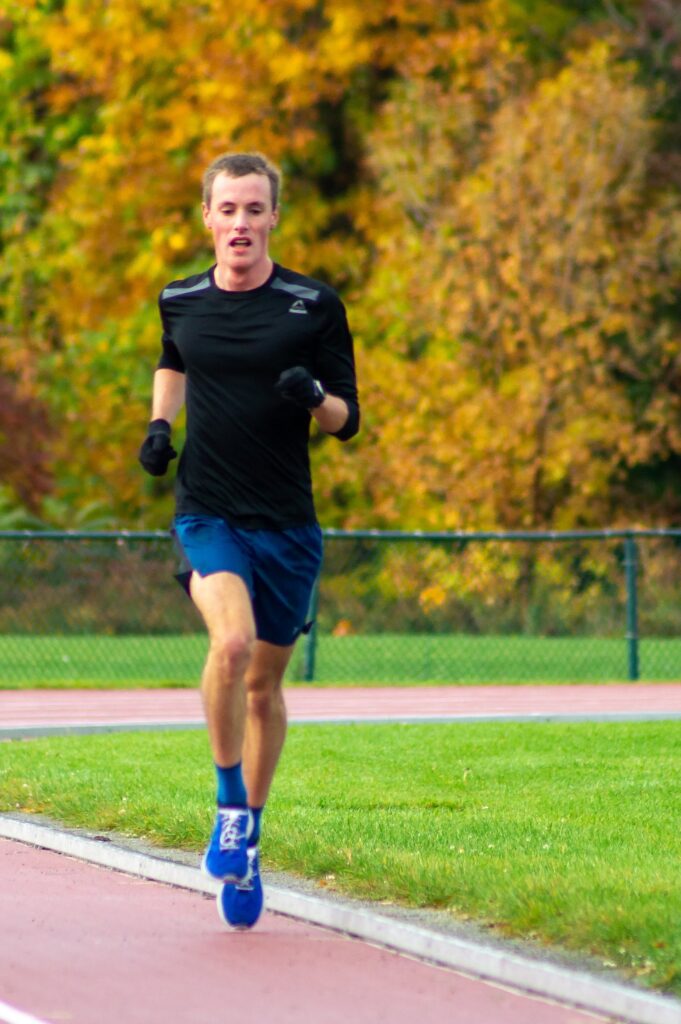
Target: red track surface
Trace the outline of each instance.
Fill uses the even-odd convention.
[[[289,688],[287,699],[291,720],[327,721],[353,719],[521,716],[631,714],[681,714],[681,684],[615,684],[606,686],[590,685],[568,686],[493,686],[382,688]],[[0,691],[0,728],[119,723],[139,724],[194,722],[204,721],[198,690],[158,690]]]
[[[222,1022],[282,1024],[376,1024],[383,1021],[428,1024],[592,1024],[600,1018],[521,995],[269,913],[252,933],[230,933],[220,924],[212,901],[196,894],[120,874],[53,853],[0,839],[0,1001],[46,1022],[82,1024],[218,1024]]]

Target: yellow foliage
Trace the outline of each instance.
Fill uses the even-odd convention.
[[[612,368],[636,380],[642,375],[626,353],[640,350],[641,365],[674,361],[665,323],[652,320],[650,301],[679,280],[680,205],[662,216],[645,194],[645,162],[652,140],[647,97],[630,65],[620,61],[610,45],[599,41],[534,91],[506,98],[470,147],[480,158],[468,169],[456,147],[458,96],[449,92],[450,113],[440,104],[435,129],[431,111],[414,102],[422,83],[399,89],[386,108],[385,126],[377,128],[371,157],[391,229],[400,224],[404,245],[386,244],[372,280],[371,303],[381,308],[381,325],[398,318],[397,346],[408,355],[403,338],[421,337],[419,358],[404,360],[402,377],[391,371],[393,411],[399,426],[381,424],[370,461],[387,465],[384,479],[405,490],[389,507],[392,523],[419,525],[541,527],[561,518],[562,525],[605,524],[618,514],[608,501],[622,461],[645,464],[655,444],[672,445],[667,402],[654,402],[639,422],[628,391]],[[406,116],[415,147],[406,154],[396,149],[396,127]],[[427,499],[407,479],[417,464]],[[652,424],[657,407],[664,408],[655,442]],[[406,194],[417,213],[408,205],[400,220],[397,210]],[[432,176],[435,166],[444,168],[439,180]],[[448,155],[454,172],[446,178]],[[416,147],[420,131],[426,147]],[[419,165],[418,152],[430,158]]]
[[[435,584],[423,589],[419,595],[419,603],[424,611],[428,612],[443,606],[447,598],[447,592],[443,586],[439,584]]]
[[[281,163],[285,172],[284,215],[273,242],[275,257],[344,289],[355,333],[365,427],[359,440],[346,447],[315,438],[312,453],[320,512],[326,525],[479,528],[611,523],[620,514],[614,496],[625,469],[681,449],[678,329],[659,309],[679,291],[681,205],[676,196],[649,194],[647,171],[655,136],[652,101],[614,36],[588,41],[538,80],[508,26],[508,3],[494,0],[455,5],[433,0],[283,0],[206,0],[191,11],[169,0],[67,0],[57,9],[28,0],[0,7],[43,47],[53,76],[43,98],[64,146],[45,212],[35,229],[14,221],[8,296],[16,332],[2,347],[3,366],[38,373],[20,352],[36,354],[59,422],[57,474],[69,499],[82,504],[114,494],[121,517],[157,522],[171,505],[167,483],[141,482],[134,456],[146,419],[159,333],[155,296],[166,281],[197,270],[212,260],[199,212],[201,170],[218,152],[233,148],[262,150]],[[432,591],[403,569],[404,582],[423,603],[434,606],[459,577],[449,566]],[[13,56],[2,49],[0,73],[8,69]],[[80,117],[84,127],[70,135],[70,119]],[[468,563],[484,580],[488,565]],[[34,313],[22,311],[28,289]]]

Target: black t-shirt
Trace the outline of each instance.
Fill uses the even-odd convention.
[[[347,424],[337,435],[343,440],[357,432],[359,416],[352,341],[342,301],[330,287],[275,264],[270,278],[260,288],[232,293],[216,287],[213,269],[166,286],[158,299],[163,327],[162,353],[157,367],[186,373],[187,437],[179,462],[176,483],[176,512],[216,514],[243,528],[281,529],[315,522],[308,450],[310,413],[279,396],[273,386],[283,370],[302,365],[332,394],[344,398],[351,412]]]

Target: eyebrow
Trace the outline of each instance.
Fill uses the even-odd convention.
[[[231,200],[223,200],[218,203],[218,207],[233,206],[239,205],[235,200]],[[263,207],[266,205],[264,201],[260,200],[252,200],[247,202],[243,205],[250,206],[254,206]]]

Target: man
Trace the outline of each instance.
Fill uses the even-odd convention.
[[[210,643],[201,684],[210,743],[217,774],[217,817],[202,863],[204,871],[224,883],[218,895],[219,914],[231,927],[252,928],[261,913],[263,899],[257,859],[261,817],[285,738],[286,712],[281,683],[296,640],[305,627],[311,591],[321,563],[321,532],[314,512],[308,451],[310,421],[344,441],[358,433],[359,415],[352,342],[342,302],[331,288],[272,262],[268,239],[279,218],[280,172],[260,154],[226,154],[214,161],[203,175],[203,220],[212,235],[216,263],[203,273],[170,284],[161,292],[162,353],[154,376],[152,418],[139,457],[145,470],[161,476],[176,455],[171,442],[171,424],[186,402],[186,442],[178,464],[174,534],[186,562],[180,578],[205,621]]]

